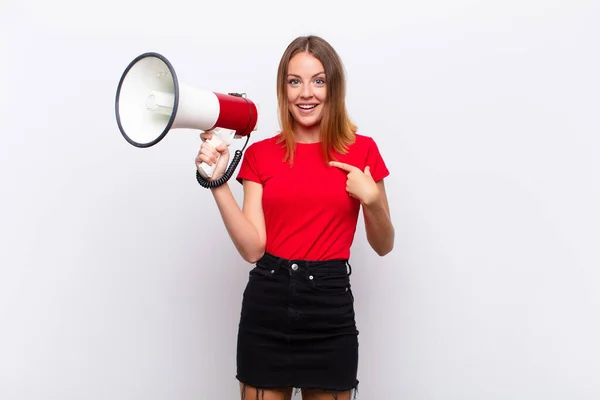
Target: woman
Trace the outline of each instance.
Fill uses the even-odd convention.
[[[345,111],[345,78],[342,64],[336,51],[324,39],[314,36],[296,38],[286,49],[281,59],[277,76],[277,90],[281,129],[279,134],[252,144],[246,151],[236,180],[243,184],[244,196],[241,210],[227,184],[211,189],[227,230],[240,255],[248,262],[257,264],[249,273],[249,280],[244,293],[238,334],[237,371],[242,399],[291,400],[293,388],[301,390],[303,400],[350,399],[357,386],[358,340],[350,281],[351,268],[348,262],[360,208],[363,210],[367,240],[376,253],[382,256],[393,250],[394,234],[383,180],[389,172],[373,139],[359,134]],[[221,153],[212,180],[222,176],[228,164],[229,154],[226,145],[214,149],[203,142],[195,162],[198,168],[202,161],[212,165]],[[204,142],[211,134],[201,133]]]

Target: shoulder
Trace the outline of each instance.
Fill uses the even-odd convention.
[[[247,151],[256,152],[260,152],[271,151],[275,148],[280,148],[284,145],[281,141],[282,134],[276,134],[276,135],[269,137],[261,139],[251,143],[248,147]]]
[[[356,132],[355,137],[355,144],[359,146],[370,146],[375,145],[375,141],[374,138],[368,135],[361,133]]]
[[[378,147],[373,137],[360,133],[357,132],[355,135],[355,140],[351,147],[352,148],[364,150],[369,150]]]
[[[389,172],[381,152],[373,137],[360,133],[356,133],[354,143],[350,146],[349,146],[347,154],[341,157],[342,160],[363,170],[366,166],[370,167],[373,178],[376,182],[388,176]]]
[[[281,142],[282,135],[279,133],[277,134],[266,138],[260,139],[252,143],[249,147],[262,148],[277,146],[279,147],[284,142]]]
[[[281,144],[278,139],[280,135],[273,136],[253,141],[250,137],[250,143],[245,150],[241,163],[240,169],[236,178],[238,182],[243,183],[243,179],[245,179],[263,184],[266,179],[265,173],[270,170],[277,159],[277,149]]]

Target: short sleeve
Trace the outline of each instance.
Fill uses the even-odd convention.
[[[255,145],[251,144],[246,150],[242,159],[240,169],[236,178],[236,179],[242,185],[244,179],[256,182],[261,183],[260,177],[257,164],[257,158],[255,153],[256,149]]]
[[[375,182],[377,182],[387,177],[390,173],[375,141],[371,137],[369,140],[369,145],[367,153],[366,166],[369,166],[371,175]]]

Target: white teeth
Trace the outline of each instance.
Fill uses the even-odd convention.
[[[305,109],[311,109],[317,106],[315,105],[299,105],[300,108]]]

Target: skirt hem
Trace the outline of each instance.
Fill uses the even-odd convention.
[[[354,392],[354,399],[358,391],[358,379],[353,387],[327,387],[315,385],[304,385],[297,383],[292,383],[288,382],[285,384],[261,384],[255,383],[245,380],[238,375],[236,379],[241,383],[244,390],[248,386],[249,386],[258,390],[269,390],[290,388],[298,392],[302,390],[313,390],[322,392],[341,393],[352,391]]]

